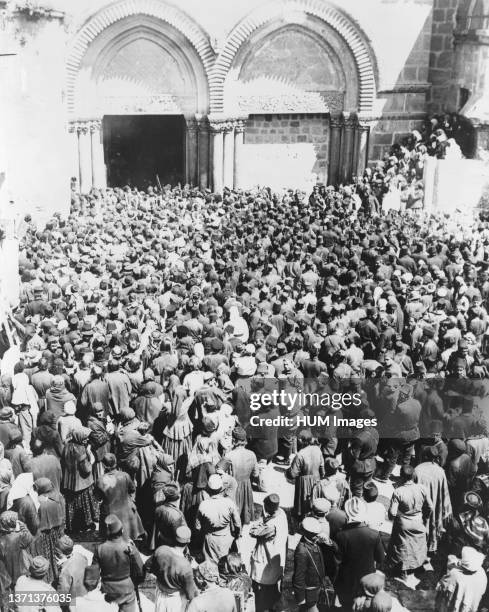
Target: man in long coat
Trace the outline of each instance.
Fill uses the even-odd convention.
[[[228,554],[235,539],[239,537],[241,532],[241,522],[236,504],[229,498],[222,495],[223,486],[221,476],[214,474],[209,477],[208,486],[209,498],[202,501],[199,506],[195,526],[197,531],[201,531],[204,537],[204,555],[206,559],[211,560],[217,563]]]
[[[101,500],[100,513],[101,511],[100,526],[102,535],[104,535],[104,528],[105,524],[103,518],[111,514],[116,515],[123,525],[125,537],[134,540],[139,540],[143,538],[145,533],[140,517],[138,513],[133,499],[133,495],[135,491],[135,486],[134,482],[127,473],[116,468],[116,458],[112,453],[107,453],[103,459],[103,463],[105,471],[104,475],[98,479],[95,491],[96,496]]]
[[[243,526],[247,524],[253,519],[253,496],[251,480],[259,478],[259,470],[256,456],[254,452],[245,448],[247,438],[245,430],[238,425],[233,431],[232,435],[233,443],[233,449],[227,453],[226,459],[230,461],[232,465],[232,474],[237,483],[236,502],[240,515]]]

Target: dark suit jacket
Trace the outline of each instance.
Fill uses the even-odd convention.
[[[358,593],[359,585],[361,578],[368,574],[375,572],[376,565],[383,562],[385,554],[384,548],[378,531],[373,530],[361,523],[350,523],[337,533],[336,540],[338,547],[336,557],[339,567],[335,588],[341,603],[345,607],[350,607],[354,598]]]

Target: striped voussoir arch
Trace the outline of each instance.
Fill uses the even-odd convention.
[[[215,59],[215,54],[210,43],[208,36],[200,26],[186,14],[175,7],[160,0],[122,0],[104,8],[89,19],[76,34],[72,43],[66,64],[66,87],[68,111],[73,112],[75,104],[74,100],[76,79],[85,54],[90,44],[107,28],[113,24],[127,17],[138,15],[144,15],[156,18],[169,24],[183,34],[193,46],[201,59],[206,75],[210,79],[212,67]]]
[[[290,2],[276,0],[258,8],[242,21],[232,30],[216,60],[209,79],[211,112],[215,113],[224,112],[224,82],[234,59],[241,45],[250,37],[252,33],[283,14],[286,10],[295,11],[300,11],[320,19],[336,31],[345,41],[353,54],[357,69],[359,81],[359,89],[358,112],[363,113],[371,113],[376,93],[375,71],[372,59],[372,54],[362,35],[349,18],[338,9],[322,0],[297,0]]]

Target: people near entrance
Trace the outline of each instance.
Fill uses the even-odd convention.
[[[419,590],[418,581],[431,571],[439,609],[468,610],[486,604],[484,559],[488,551],[488,494],[489,436],[486,411],[488,367],[489,225],[483,217],[472,224],[420,211],[419,177],[426,144],[439,127],[392,149],[391,155],[346,186],[316,185],[309,197],[297,190],[225,189],[221,195],[187,185],[142,190],[126,187],[73,195],[70,215],[56,215],[43,227],[28,225],[20,248],[21,304],[9,314],[18,346],[5,353],[0,366],[0,577],[2,593],[35,588],[75,593],[82,602],[98,601],[131,612],[149,589],[157,610],[278,610],[292,588],[296,609],[311,610],[340,603],[344,609],[399,609],[399,599],[384,584]],[[156,586],[139,588],[146,571],[156,576]],[[87,541],[95,552],[93,559],[79,557]],[[319,394],[344,401],[320,405]],[[285,391],[274,404],[266,401],[273,391]],[[288,414],[301,421],[276,424]]]

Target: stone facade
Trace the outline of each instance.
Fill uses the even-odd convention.
[[[453,67],[455,59],[454,39],[453,35],[455,26],[458,0],[434,0],[432,22],[432,33],[430,43],[429,80],[431,84],[429,100],[429,112],[457,111],[457,94],[454,87],[454,78]]]
[[[309,177],[312,184],[318,181],[327,182],[327,174],[329,158],[329,116],[321,114],[273,114],[271,115],[251,115],[247,122],[244,141],[246,165],[243,170],[246,182],[251,182],[254,178],[257,183],[265,184],[266,178],[270,177],[272,187],[283,187],[284,176],[288,177],[292,184],[294,176],[300,181],[304,177]]]
[[[82,192],[106,185],[107,144],[103,118],[112,115],[179,115],[184,129],[185,166],[183,172],[188,182],[220,190],[224,185],[248,187],[275,174],[279,183],[287,176],[293,186],[306,186],[317,179],[336,183],[362,171],[368,159],[379,159],[397,139],[418,126],[429,110],[456,110],[461,87],[480,88],[480,73],[487,62],[479,40],[476,52],[454,43],[455,14],[464,0],[237,0],[80,0],[68,3],[63,0],[0,0],[0,100],[4,122],[1,142],[9,153],[6,167],[8,190],[23,209],[47,213],[69,206],[69,178],[74,175]],[[463,65],[471,65],[465,86],[461,73]],[[6,198],[6,188],[0,188],[0,197]]]

